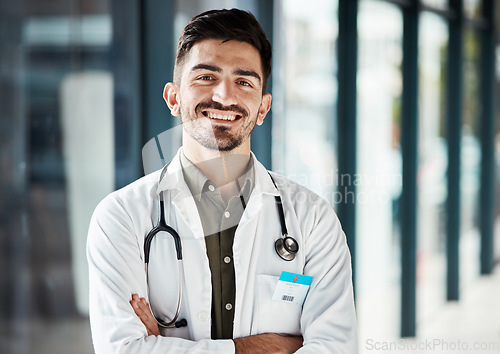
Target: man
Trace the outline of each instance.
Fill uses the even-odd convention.
[[[193,351],[206,352],[266,352],[357,353],[357,343],[349,251],[339,222],[330,206],[312,192],[278,175],[267,172],[250,151],[250,135],[255,125],[262,124],[271,104],[271,95],[264,90],[271,71],[271,47],[254,16],[238,9],[207,12],[192,18],[179,39],[173,82],[165,85],[164,98],[174,116],[181,116],[183,127],[183,147],[165,169],[151,174],[108,196],[97,206],[90,225],[87,251],[90,271],[90,316],[95,352],[157,353]],[[178,231],[182,246],[183,269],[178,264],[173,239],[167,232],[158,233],[151,243],[149,265],[145,272],[144,239],[156,225],[161,213],[167,225]],[[166,322],[175,322],[175,313],[188,322],[177,321],[178,327],[160,328],[155,317]],[[283,239],[288,232],[296,241],[284,247],[275,247],[275,240]],[[163,214],[157,210],[160,197],[163,201]],[[178,308],[179,289],[183,289],[182,302]],[[294,279],[284,279],[291,274]]]

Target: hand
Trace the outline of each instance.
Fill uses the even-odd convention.
[[[302,347],[303,341],[303,336],[284,336],[273,333],[266,333],[262,334],[239,338],[233,340],[235,344],[236,353],[240,354],[251,353],[293,353]]]
[[[133,294],[130,303],[135,313],[139,318],[145,326],[149,335],[153,335],[157,336],[160,335],[158,324],[155,318],[152,313],[148,303],[146,302],[145,298],[139,298],[138,294]]]

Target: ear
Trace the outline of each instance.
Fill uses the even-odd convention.
[[[266,116],[271,107],[272,96],[268,93],[267,93],[263,95],[261,103],[259,110],[256,124],[260,126],[261,125],[263,124],[264,119]]]
[[[180,114],[180,100],[178,92],[178,88],[174,83],[170,82],[166,84],[164,88],[163,95],[165,101],[171,111],[172,116],[179,116]]]

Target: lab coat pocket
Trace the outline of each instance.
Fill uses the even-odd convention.
[[[258,284],[257,288],[258,314],[258,333],[273,333],[295,335],[300,335],[300,321],[302,310],[302,306],[294,304],[287,303],[271,300],[279,278],[278,276],[266,275],[257,275]]]

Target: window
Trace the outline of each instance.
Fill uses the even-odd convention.
[[[280,13],[280,36],[276,38],[275,59],[274,74],[278,78],[274,81],[273,114],[274,123],[273,130],[273,169],[308,187],[332,203],[339,202],[335,199],[336,173],[335,130],[336,123],[335,118],[337,89],[335,44],[337,39],[338,27],[336,19],[337,5],[335,1],[323,0],[314,0],[306,2],[299,0],[287,0],[281,2]]]
[[[21,4],[0,2],[0,66],[2,70],[0,85],[1,126],[0,131],[0,219],[0,240],[2,254],[0,262],[0,315],[3,324],[0,351],[16,353],[37,351],[41,344],[39,339],[66,326],[73,328],[82,338],[81,351],[92,351],[87,319],[76,316],[88,312],[88,279],[85,246],[90,216],[98,202],[115,187],[114,83],[109,56],[114,32],[110,1],[87,1],[83,7],[76,7],[66,1],[25,1]],[[70,344],[61,340],[59,349],[66,350]],[[47,318],[58,319],[48,323]]]
[[[420,15],[419,52],[419,111],[418,174],[417,178],[418,192],[418,207],[417,216],[418,220],[417,255],[417,321],[428,319],[446,300],[446,215],[448,152],[445,129],[447,53],[448,33],[447,23],[437,15],[425,12]]]
[[[464,12],[466,16],[470,18],[477,19],[481,17],[482,9],[482,7],[481,0],[464,0],[463,5]]]
[[[422,0],[421,2],[425,5],[431,7],[442,10],[444,10],[448,9],[448,0]]]
[[[463,71],[464,79],[462,108],[463,114],[461,149],[461,203],[460,266],[460,286],[463,287],[479,275],[480,243],[479,218],[479,200],[480,178],[481,149],[479,137],[479,127],[481,110],[480,103],[479,80],[480,76],[479,65],[480,45],[478,36],[475,30],[467,26],[464,30],[463,42],[464,54]]]
[[[402,15],[400,9],[393,5],[374,0],[363,0],[359,2],[358,23],[359,43],[357,88],[358,124],[358,172],[353,183],[357,183],[357,198],[356,202],[357,218],[356,224],[357,234],[356,266],[357,276],[356,290],[360,337],[396,338],[399,334],[400,298],[400,271],[399,200],[402,186],[400,140],[402,79],[401,75],[402,53]]]

